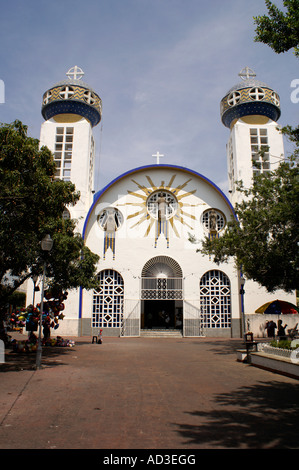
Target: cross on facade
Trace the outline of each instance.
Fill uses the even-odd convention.
[[[152,155],[152,157],[158,158],[157,159],[156,165],[157,163],[157,166],[160,162],[160,157],[164,157],[164,155],[159,153],[158,151],[157,153]]]
[[[242,69],[238,75],[240,76],[242,80],[246,80],[250,78],[251,77],[255,77],[256,75],[254,71],[247,66],[243,69]]]
[[[81,79],[84,75],[84,73],[82,69],[76,65],[70,69],[69,70],[66,74],[70,80],[72,78],[75,79]]]

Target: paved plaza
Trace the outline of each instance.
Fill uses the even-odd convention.
[[[299,381],[236,361],[235,351],[241,344],[241,340],[204,338],[105,338],[102,345],[92,344],[89,337],[75,338],[75,347],[43,349],[42,370],[33,370],[34,355],[6,354],[6,364],[0,365],[0,449],[209,449],[269,449],[298,448],[299,414],[298,403]]]

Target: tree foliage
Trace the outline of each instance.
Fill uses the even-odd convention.
[[[216,263],[228,262],[230,258],[234,256],[237,267],[242,270],[246,277],[255,281],[264,286],[270,293],[280,288],[288,292],[298,288],[298,258],[299,236],[299,177],[298,173],[299,127],[293,129],[288,126],[282,130],[296,146],[293,156],[287,161],[281,162],[278,168],[269,175],[263,174],[256,177],[251,188],[247,189],[240,183],[238,189],[244,196],[243,201],[236,205],[235,211],[237,218],[229,221],[226,230],[220,238],[212,240],[206,237],[199,252],[212,255]]]
[[[277,53],[282,53],[294,48],[294,52],[295,56],[299,57],[299,0],[284,0],[283,4],[286,9],[285,13],[283,12],[269,0],[265,0],[269,16],[266,15],[254,17],[254,21],[257,26],[255,41],[264,43],[268,45]]]
[[[47,266],[47,274],[50,279],[50,284],[59,286],[63,289],[81,286],[88,289],[97,284],[95,275],[98,256],[91,252],[84,244],[82,237],[75,233],[76,222],[70,219],[64,220],[62,216],[65,207],[70,204],[76,204],[80,196],[72,183],[53,179],[56,167],[51,152],[45,147],[39,148],[39,141],[27,136],[27,127],[17,120],[13,124],[0,124],[0,306],[5,304],[9,295],[33,274],[40,274],[42,268],[44,255],[42,251],[40,242],[45,235],[49,233],[54,241],[53,249],[45,258]]]

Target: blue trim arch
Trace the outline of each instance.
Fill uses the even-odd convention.
[[[85,220],[82,234],[82,238],[85,239],[86,231],[89,219],[92,212],[100,197],[111,187],[116,183],[128,176],[141,171],[149,169],[159,169],[161,168],[166,169],[170,169],[181,170],[185,172],[189,173],[202,179],[215,189],[225,201],[232,213],[235,218],[237,218],[233,207],[228,199],[221,189],[210,180],[201,174],[193,170],[189,169],[185,167],[174,165],[161,164],[157,165],[150,165],[138,167],[134,169],[128,171],[122,174],[113,180],[102,189],[95,194],[93,202],[90,208]]]

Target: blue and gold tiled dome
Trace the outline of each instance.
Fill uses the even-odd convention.
[[[281,114],[280,107],[280,102],[279,95],[270,87],[266,84],[256,79],[255,73],[246,66],[239,74],[242,80],[228,91],[222,100],[220,109],[222,122],[226,127],[230,128],[232,123],[236,120],[245,116],[254,115],[264,116],[274,121],[278,120]]]
[[[93,128],[95,126],[100,122],[102,113],[102,104],[101,99],[95,91],[90,86],[80,80],[84,74],[84,73],[79,67],[75,66],[67,72],[68,79],[58,83],[45,92],[43,96],[42,109],[42,114],[45,120],[48,120],[63,115],[73,116],[75,115],[85,117],[91,124]]]

